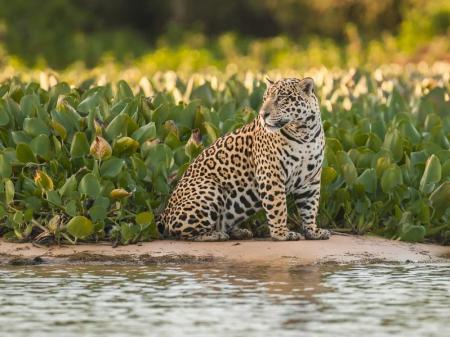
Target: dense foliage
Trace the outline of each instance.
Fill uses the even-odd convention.
[[[262,74],[247,74],[245,78],[195,75],[184,78],[169,72],[131,81],[131,87],[125,80],[101,85],[95,80],[85,81],[74,87],[42,74],[40,83],[25,82],[15,78],[0,83],[0,235],[9,240],[65,240],[69,241],[106,239],[125,244],[158,237],[154,218],[162,209],[176,181],[199,152],[220,136],[254,119],[260,105],[265,86]],[[394,68],[378,69],[372,73],[352,70],[330,72],[323,70],[310,74],[315,78],[322,106],[322,115],[327,136],[319,224],[332,229],[362,233],[371,232],[408,241],[422,241],[426,238],[446,243],[450,243],[450,119],[448,67],[435,72],[413,68],[399,72]],[[250,222],[260,222],[264,215],[258,213]],[[293,225],[298,219],[295,213],[289,218]]]
[[[211,0],[207,1],[187,0],[76,0],[52,0],[40,1],[18,0],[0,0],[0,59],[7,55],[19,60],[29,66],[51,67],[61,69],[80,61],[90,67],[100,64],[106,55],[122,62],[142,58],[157,59],[160,48],[171,48],[169,55],[188,49],[192,52],[201,49],[202,55],[225,67],[237,53],[243,56],[260,57],[260,63],[271,67],[281,57],[286,57],[292,49],[313,53],[325,59],[327,54],[332,54],[333,66],[352,65],[353,55],[363,52],[370,54],[370,58],[385,62],[428,57],[434,60],[448,57],[449,51],[450,3],[445,0],[386,0],[382,1],[362,0],[323,0],[319,1],[299,0]],[[233,49],[229,50],[227,35],[234,35]],[[307,57],[297,63],[306,67],[311,66]],[[352,53],[346,54],[345,44],[353,45]],[[336,59],[342,59],[342,63],[336,63]],[[163,69],[164,63],[157,68]]]

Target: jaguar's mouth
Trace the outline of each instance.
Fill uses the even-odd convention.
[[[272,124],[265,121],[264,120],[265,127],[267,131],[271,132],[275,132],[279,130],[287,124],[280,121]]]
[[[265,123],[265,127],[267,131],[271,132],[275,132],[279,130],[281,128],[275,125],[271,125],[267,123]]]

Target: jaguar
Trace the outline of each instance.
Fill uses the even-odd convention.
[[[190,165],[179,181],[169,199],[166,207],[160,217],[158,228],[163,232],[174,238],[197,241],[222,241],[230,239],[252,239],[252,232],[239,226],[249,217],[261,209],[265,211],[271,238],[275,240],[298,240],[302,237],[300,233],[290,230],[287,225],[287,196],[292,195],[299,212],[301,222],[300,227],[305,239],[327,239],[331,236],[329,230],[318,228],[316,222],[319,204],[321,172],[324,148],[324,132],[321,121],[319,105],[314,89],[315,85],[312,78],[285,78],[275,81],[269,80],[258,115],[252,122],[233,132],[219,138],[202,152]]]

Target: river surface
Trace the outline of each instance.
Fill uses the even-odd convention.
[[[72,266],[0,266],[0,337],[76,337],[203,336],[256,336],[260,337],[297,336],[369,337],[374,336],[450,336],[450,264],[408,264],[404,265],[368,265],[345,267],[264,267],[217,265],[153,266],[95,265]]]

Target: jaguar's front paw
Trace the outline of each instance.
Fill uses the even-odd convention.
[[[301,234],[293,231],[287,231],[286,233],[279,235],[281,234],[272,234],[271,236],[273,240],[280,241],[297,241],[301,239],[302,238]]]
[[[316,228],[314,229],[306,229],[304,234],[306,239],[309,240],[325,240],[329,239],[331,235],[330,231],[324,229]]]
[[[235,228],[229,232],[230,239],[237,240],[249,240],[253,238],[253,234],[250,230],[242,228]]]

